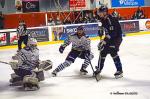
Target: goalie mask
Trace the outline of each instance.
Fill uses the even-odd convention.
[[[28,42],[27,46],[31,48],[36,48],[37,46],[37,40],[34,38],[30,38],[28,41]]]

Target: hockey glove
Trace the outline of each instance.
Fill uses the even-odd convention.
[[[83,51],[83,52],[85,56],[85,57],[89,57],[90,55],[90,51],[88,50],[87,50]]]
[[[102,50],[101,51],[103,50],[105,45],[106,45],[106,42],[103,40],[102,39],[98,45],[98,50]]]
[[[65,48],[64,46],[63,48],[62,44],[59,49],[59,52],[62,53],[63,53],[63,52]]]

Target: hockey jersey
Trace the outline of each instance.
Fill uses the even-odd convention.
[[[73,34],[75,35],[69,35],[68,38],[67,38],[62,46],[65,47],[72,43],[72,49],[75,50],[80,51],[91,50],[90,43],[90,39],[88,37],[84,36],[83,35],[80,39],[77,35],[78,34]]]
[[[17,29],[17,33],[19,36],[23,36],[27,35],[27,32],[26,25],[20,25]]]
[[[18,52],[16,56],[17,56],[18,60],[18,67],[22,69],[31,70],[35,69],[38,65],[39,63],[38,64],[39,60],[39,49],[38,48],[32,49],[30,47],[26,47],[22,49],[20,49],[22,50]]]
[[[109,46],[116,46],[118,50],[118,44],[120,44],[122,40],[122,32],[121,27],[117,19],[111,16],[112,15],[107,15],[109,16],[105,19],[101,20],[102,24],[102,28],[103,27],[105,32],[105,36],[104,40],[106,41],[106,45]]]

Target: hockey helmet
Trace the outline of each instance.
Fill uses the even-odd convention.
[[[102,5],[99,9],[98,11],[99,13],[102,12],[108,12],[108,10],[107,6]]]
[[[79,30],[83,31],[84,31],[84,30],[83,26],[79,26],[78,28],[77,26],[77,31],[81,31]]]

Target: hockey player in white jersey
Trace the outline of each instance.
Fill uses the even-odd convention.
[[[39,63],[39,49],[37,47],[37,43],[36,39],[33,39],[33,38],[29,40],[27,46],[19,51],[15,56],[15,58],[16,58],[18,62],[16,64],[12,63],[12,64],[10,63],[13,70],[14,70],[15,74],[10,75],[12,76],[12,80],[11,78],[10,82],[13,83],[19,80],[19,78],[22,82],[23,80],[23,85],[25,90],[35,90],[39,88],[38,82],[38,78],[37,80],[35,72],[33,72],[34,69],[38,67]]]
[[[32,38],[30,38],[28,42],[27,46],[20,50],[13,58],[14,59],[18,61],[19,62],[10,62],[10,64],[15,73],[11,74],[11,78],[10,82],[13,83],[20,81],[23,82],[23,86],[25,90],[35,90],[39,89],[39,87],[38,82],[42,80],[44,80],[44,75],[42,70],[46,70],[46,71],[52,68],[52,64],[50,60],[48,60],[40,62],[39,59],[39,49],[37,47],[37,43],[36,39]],[[38,67],[38,71],[37,69]]]
[[[73,62],[74,64],[75,59],[78,57],[82,59],[84,59],[84,63],[83,63],[81,68],[80,71],[80,72],[84,74],[88,73],[86,69],[90,62],[89,62],[93,57],[92,53],[91,52],[90,39],[85,35],[83,26],[79,26],[77,29],[77,33],[73,34],[74,35],[69,35],[69,37],[65,40],[64,44],[61,45],[59,49],[60,53],[63,53],[64,50],[68,45],[72,43],[72,48],[67,57],[65,60],[65,62],[61,63],[52,73],[53,76],[57,76],[57,73],[61,71],[72,64]]]

